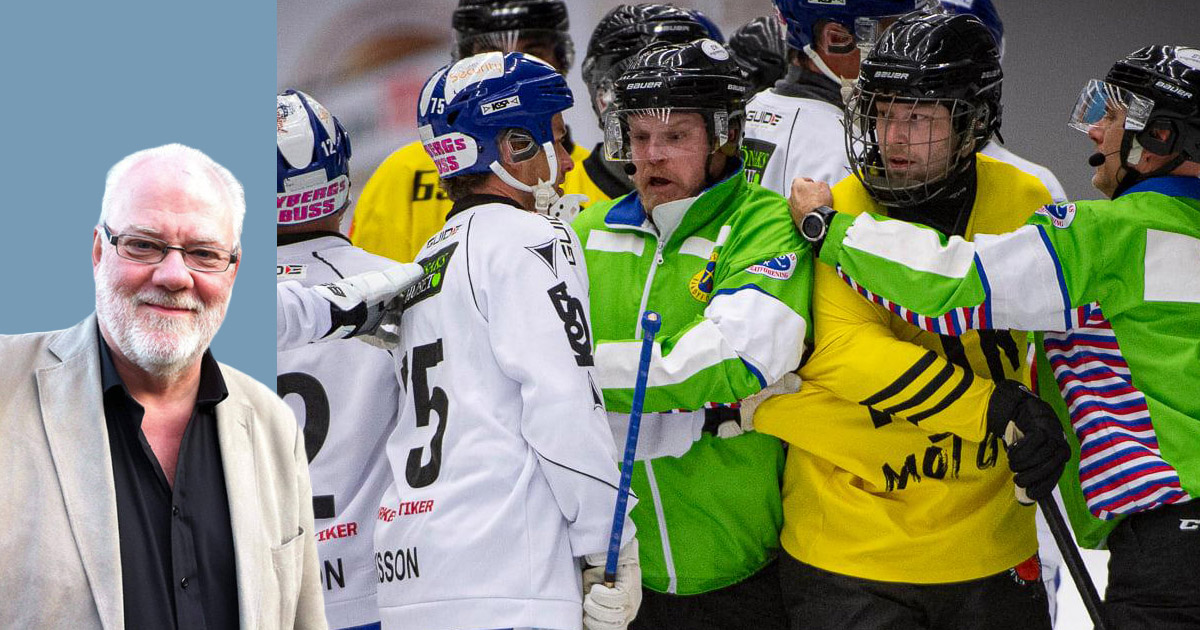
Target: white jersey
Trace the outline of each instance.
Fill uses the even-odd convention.
[[[1030,161],[1017,155],[993,139],[979,152],[1012,165],[1024,172],[1038,178],[1047,189],[1055,203],[1064,204],[1068,202],[1065,191],[1058,179],[1049,169],[1039,164]]]
[[[427,242],[416,257],[427,274],[406,292],[398,360],[406,391],[399,425],[386,446],[397,486],[379,510],[375,545],[383,628],[459,629],[525,626],[576,630],[582,623],[580,556],[606,550],[619,480],[615,451],[594,372],[585,262],[574,231],[562,222],[518,209],[493,197],[480,197],[477,204],[454,208],[444,227]],[[631,540],[634,527],[626,516],[624,541]]]
[[[330,303],[300,282],[284,279],[293,269],[277,264],[277,352],[299,347],[319,340],[331,328],[331,318]],[[298,267],[295,272],[300,273]]]
[[[826,101],[782,95],[769,89],[756,94],[746,106],[746,128],[742,151],[747,176],[751,181],[785,196],[789,194],[792,180],[796,177],[807,177],[833,185],[852,173],[846,151],[842,108]]]
[[[376,622],[380,619],[375,596],[377,581],[373,558],[373,528],[382,495],[392,479],[385,452],[386,440],[396,425],[401,395],[391,353],[355,340],[336,340],[278,352],[278,392],[302,423],[313,491],[315,527],[327,618],[331,628],[348,628]],[[277,279],[298,281],[304,287],[335,281],[343,277],[392,266],[394,262],[354,247],[341,235],[321,232],[281,246],[277,249]]]

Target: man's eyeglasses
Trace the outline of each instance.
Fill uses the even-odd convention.
[[[112,234],[108,225],[102,225],[106,239],[114,246],[118,255],[123,258],[143,264],[156,264],[164,260],[169,250],[180,250],[185,264],[190,269],[201,272],[214,273],[224,272],[238,260],[238,254],[223,249],[207,246],[195,246],[185,247],[168,245],[165,241],[137,234]]]

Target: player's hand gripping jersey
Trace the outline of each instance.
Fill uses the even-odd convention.
[[[1200,359],[1200,180],[1189,177],[1161,177],[1141,182],[1113,201],[1091,201],[1043,207],[1024,226],[1010,233],[980,237],[974,243],[945,238],[930,230],[868,216],[835,218],[821,252],[823,260],[842,269],[876,299],[898,308],[912,308],[913,318],[925,324],[940,322],[962,328],[1023,328],[1064,332],[1045,334],[1046,361],[1039,364],[1039,379],[1045,388],[1057,386],[1066,402],[1051,400],[1069,417],[1080,447],[1078,478],[1069,465],[1062,488],[1081,544],[1098,545],[1113,525],[1092,520],[1072,499],[1085,499],[1094,518],[1106,519],[1200,496]]]
[[[659,205],[649,220],[636,193],[591,206],[575,220],[591,270],[592,314],[597,338],[596,361],[615,439],[623,445],[638,363],[640,316],[647,308],[661,313],[664,324],[654,343],[632,487],[642,500],[632,514],[638,526],[644,586],[660,592],[695,594],[734,584],[758,571],[775,557],[781,520],[779,486],[784,452],[778,440],[752,431],[730,439],[716,436],[717,423],[738,415],[720,407],[747,397],[797,366],[805,343],[811,282],[810,251],[791,226],[785,202],[776,194],[746,182],[741,169],[697,196]]]
[[[391,478],[384,450],[385,441],[396,425],[400,392],[391,354],[356,340],[339,340],[278,352],[277,393],[289,404],[303,426],[312,484],[317,546],[324,578],[326,618],[332,628],[355,627],[380,620],[375,596],[377,579],[373,558],[373,530],[380,499]],[[393,262],[355,248],[341,234],[317,233],[291,237],[281,236],[277,256],[277,277],[280,282],[291,280],[308,287],[368,271],[393,267]]]
[[[385,159],[367,182],[355,208],[351,237],[354,244],[370,252],[402,262],[411,262],[423,244],[441,228],[452,206],[438,182],[438,171],[433,160],[418,141],[404,146]],[[581,163],[590,155],[585,148],[575,145],[570,154],[576,167],[566,174],[562,186],[564,195],[583,194],[592,202],[608,198],[589,178]],[[559,217],[568,223],[573,217]]]
[[[1037,551],[1033,509],[1016,504],[1011,474],[998,436],[985,432],[987,406],[996,380],[1025,380],[1025,334],[984,332],[949,337],[920,331],[906,315],[866,302],[827,265],[817,264],[813,307],[816,331],[815,349],[799,372],[804,382],[800,393],[771,399],[761,405],[755,418],[760,430],[781,437],[791,445],[784,480],[785,525],[781,544],[798,560],[828,571],[873,580],[912,583],[944,583],[982,578],[1016,566]],[[1050,199],[1036,178],[984,156],[976,156],[977,192],[965,233],[969,239],[978,232],[1019,226],[1032,210]],[[856,178],[847,178],[833,188],[835,208],[854,214],[867,210],[883,212]],[[1024,215],[1011,210],[1026,207]]]
[[[581,621],[581,573],[576,558],[606,549],[619,475],[594,371],[585,262],[573,230],[558,221],[525,211],[502,197],[472,196],[459,202],[444,227],[423,246],[417,258],[427,275],[407,291],[397,368],[406,387],[401,420],[387,447],[397,487],[394,499],[380,507],[376,546],[381,614],[386,627],[435,629],[517,627],[578,628]],[[626,523],[626,540],[634,534],[633,524]]]

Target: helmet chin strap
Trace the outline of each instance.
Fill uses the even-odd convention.
[[[1137,170],[1136,166],[1140,163],[1143,156],[1143,148],[1136,136],[1136,132],[1127,130],[1123,136],[1120,151],[1122,158],[1122,167],[1125,171],[1119,178],[1112,198],[1119,196],[1136,184],[1147,179],[1167,175],[1186,160],[1182,153],[1154,171],[1146,173]]]
[[[842,77],[833,72],[815,50],[814,50],[810,44],[804,46],[803,51],[814,64],[820,73],[834,81],[840,86],[840,91],[843,103],[848,103],[855,84],[854,80]]]
[[[556,153],[552,142],[547,142],[542,144],[542,150],[549,167],[549,181],[539,179],[537,183],[531,186],[518,180],[501,165],[499,161],[493,161],[489,166],[490,170],[495,174],[506,184],[518,190],[533,193],[535,202],[535,210],[541,214],[547,214],[550,208],[559,198],[555,185],[558,173]]]

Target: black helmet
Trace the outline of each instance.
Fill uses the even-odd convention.
[[[460,0],[453,13],[452,25],[456,35],[454,61],[482,52],[492,51],[515,52],[517,40],[521,38],[544,40],[546,45],[553,50],[555,58],[545,60],[560,67],[564,73],[574,61],[574,47],[568,31],[569,23],[566,3],[562,0]]]
[[[693,12],[668,4],[647,4],[623,5],[613,8],[601,18],[592,34],[582,66],[582,77],[588,89],[592,106],[599,119],[603,119],[604,112],[613,100],[613,82],[638,52],[651,43],[658,42],[684,43],[707,37],[708,31],[696,18]]]
[[[788,64],[784,28],[780,20],[774,17],[765,16],[756,18],[735,31],[729,40],[729,46],[736,62],[743,70],[750,86],[750,92],[754,93],[770,87],[784,75]]]
[[[629,67],[615,82],[615,101],[605,117],[605,146],[608,159],[629,160],[628,128],[627,119],[628,114],[651,110],[657,115],[666,115],[673,110],[698,113],[704,118],[713,151],[730,143],[735,148],[739,145],[748,89],[740,69],[724,46],[712,39],[701,39],[685,44],[656,43],[651,45],[639,53]]]
[[[847,110],[849,118],[846,125],[847,150],[856,175],[876,200],[893,207],[915,206],[940,196],[960,192],[966,172],[974,166],[973,155],[1000,129],[1002,73],[997,42],[985,25],[971,14],[914,13],[904,16],[888,28],[861,65],[859,77]],[[949,111],[952,133],[945,165],[928,164],[925,174],[905,176],[886,168],[878,131],[880,108],[889,108],[898,103],[906,106],[938,104]],[[928,138],[925,143],[928,157],[945,138]],[[919,143],[906,140],[910,147]]]
[[[1188,160],[1200,161],[1200,49],[1171,46],[1150,46],[1138,50],[1115,63],[1106,78],[1106,82],[1153,101],[1153,107],[1146,118],[1144,129],[1135,136],[1142,146],[1160,155],[1168,155],[1180,150]],[[1165,140],[1161,140],[1150,132],[1163,129],[1168,132]]]

